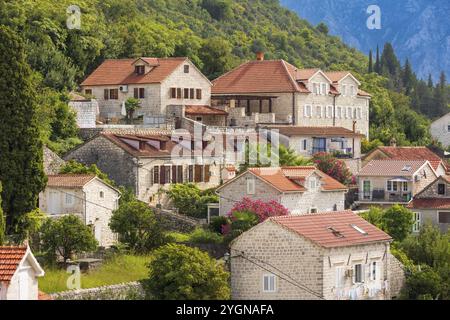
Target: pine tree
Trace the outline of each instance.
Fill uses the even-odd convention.
[[[433,78],[432,80],[432,76],[433,75],[429,74],[428,81],[428,86],[431,90],[432,89],[434,88]]]
[[[46,179],[43,170],[43,148],[36,119],[36,93],[31,70],[27,63],[23,41],[16,33],[6,26],[0,26],[0,107],[0,180],[3,184],[2,201],[2,206],[6,219],[6,233],[22,235],[25,231],[21,223],[25,214],[35,209],[39,193],[45,186]]]
[[[375,72],[379,74],[381,74],[381,66],[380,57],[379,46],[377,45],[376,59],[375,66]]]
[[[373,71],[373,54],[371,49],[369,55],[369,60],[368,73],[372,73]]]
[[[389,77],[391,85],[390,84],[391,89],[395,89],[400,92],[401,86],[401,79],[400,74],[401,66],[399,61],[395,54],[393,46],[388,42],[384,46],[383,52],[381,58],[381,66],[382,74]]]

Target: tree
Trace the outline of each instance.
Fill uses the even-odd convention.
[[[405,239],[409,234],[411,234],[414,221],[413,220],[413,212],[400,205],[395,205],[385,211],[382,218],[382,229],[390,235],[397,241],[401,241]]]
[[[175,208],[177,208],[179,213],[193,217],[200,218],[205,218],[207,214],[207,203],[217,203],[219,200],[218,196],[211,190],[201,191],[196,184],[188,184],[177,184],[171,185],[167,193]]]
[[[368,73],[372,73],[374,71],[373,67],[374,69],[373,62],[373,54],[371,49],[369,53],[369,58]]]
[[[196,248],[191,248],[183,245],[169,244],[154,251],[153,258],[149,265],[149,277],[144,285],[148,298],[164,300],[225,300],[230,298],[230,291],[228,283],[229,274],[224,270],[223,266],[219,265],[216,260],[211,258],[208,254]]]
[[[381,67],[380,54],[379,47],[377,44],[376,56],[376,60],[374,70],[377,74],[381,75]]]
[[[381,58],[381,68],[382,74],[388,77],[390,82],[389,89],[394,89],[399,90],[401,87],[401,79],[400,74],[401,66],[399,61],[395,54],[395,52],[392,45],[389,42],[385,44]]]
[[[30,68],[26,61],[24,45],[20,37],[7,27],[0,26],[0,72],[2,76],[0,80],[0,106],[0,128],[2,129],[0,137],[0,180],[3,184],[2,200],[3,198],[3,209],[6,215],[6,223],[7,233],[23,234],[23,229],[19,222],[22,216],[36,208],[39,193],[44,189],[46,181],[43,169],[43,148],[36,119],[36,93]]]
[[[367,139],[363,138],[361,142],[361,152],[364,154],[366,154],[377,148],[381,146],[383,146],[383,144],[380,140],[376,139],[369,141]]]
[[[6,225],[5,219],[2,208],[2,201],[1,197],[2,189],[2,185],[0,181],[0,246],[4,244],[6,240],[5,237]]]
[[[439,274],[429,266],[425,265],[418,270],[415,270],[411,275],[407,276],[406,280],[405,285],[402,291],[402,295],[407,299],[414,300],[432,300],[440,298],[442,293],[442,280]]]
[[[344,162],[335,158],[333,155],[326,153],[318,153],[313,157],[313,161],[319,170],[330,176],[343,184],[348,185],[352,183],[353,181],[352,175],[350,171]]]
[[[132,123],[133,121],[135,111],[141,107],[140,102],[138,99],[129,97],[131,98],[126,99],[125,106],[127,117],[127,119],[128,123]]]
[[[112,231],[119,234],[119,241],[127,245],[130,249],[140,253],[147,252],[164,244],[168,241],[161,224],[150,207],[145,203],[138,201],[133,201],[120,204],[119,208],[113,212],[110,223],[109,225]]]
[[[229,70],[234,66],[234,59],[232,53],[232,48],[230,44],[224,39],[218,36],[216,36],[206,40],[202,47],[200,52],[200,56],[204,64],[203,71],[206,74],[212,79],[216,78]]]
[[[98,244],[94,236],[90,227],[84,225],[78,216],[72,215],[68,215],[57,219],[48,219],[43,225],[41,230],[42,236],[42,248],[49,258],[55,259],[56,258],[55,254],[58,253],[62,256],[65,263],[76,254],[95,250]]]
[[[219,20],[227,19],[231,19],[233,15],[232,5],[232,1],[228,0],[202,0],[201,5],[214,19]]]
[[[323,22],[319,23],[316,27],[317,31],[318,31],[326,35],[328,35],[329,31],[329,29],[327,25],[324,23]]]
[[[115,186],[115,185],[114,181],[110,180],[108,176],[108,175],[103,172],[94,164],[90,166],[85,166],[85,165],[75,161],[76,160],[68,160],[60,169],[60,174],[91,174],[96,176],[108,184]]]
[[[405,63],[404,67],[402,71],[402,78],[403,86],[405,90],[405,94],[409,96],[412,92],[413,89],[415,85],[415,79],[416,79],[415,75],[412,70],[411,64],[410,63],[408,58]]]
[[[312,163],[311,159],[306,159],[296,154],[295,151],[290,148],[285,147],[284,145],[280,145],[279,150],[279,162],[280,166],[305,166],[312,165]]]

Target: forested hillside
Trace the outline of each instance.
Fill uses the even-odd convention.
[[[394,136],[400,144],[426,144],[430,142],[428,131],[429,120],[411,110],[411,99],[401,93],[389,90],[389,80],[384,76],[368,72],[368,58],[361,53],[344,45],[337,37],[329,36],[326,25],[314,27],[290,11],[281,7],[278,0],[90,0],[79,1],[24,0],[11,2],[0,1],[0,23],[9,26],[25,38],[27,45],[28,61],[36,73],[35,79],[39,84],[43,139],[61,153],[78,142],[74,137],[73,119],[66,113],[63,93],[76,88],[78,83],[106,58],[116,58],[146,56],[188,56],[209,78],[214,78],[246,60],[253,59],[256,51],[264,50],[268,59],[284,59],[299,67],[318,67],[328,70],[352,70],[364,84],[363,89],[373,94],[371,109],[372,136],[387,144]],[[67,16],[66,9],[71,3],[81,7],[81,30],[69,30],[66,25]]]

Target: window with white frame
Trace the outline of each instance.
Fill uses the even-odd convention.
[[[104,191],[100,191],[99,196],[102,200],[104,197]]]
[[[337,108],[336,106],[336,118],[340,119],[341,118],[342,108],[338,106]]]
[[[66,193],[65,196],[65,206],[68,207],[72,207],[74,205],[75,199],[74,195]]]
[[[313,177],[311,178],[310,179],[310,189],[312,190],[316,190],[317,188],[317,179]]]
[[[247,194],[250,195],[254,195],[255,193],[255,179],[252,177],[248,178],[247,179]]]
[[[316,114],[317,118],[322,118],[323,113],[323,109],[322,106],[316,106]]]
[[[312,106],[310,105],[305,105],[304,108],[304,117],[309,118],[311,117],[312,113]]]
[[[328,118],[332,118],[333,116],[333,106],[329,105],[328,107],[327,105],[327,109],[326,116]]]
[[[303,151],[307,151],[307,139],[303,139],[301,143],[301,150]]]
[[[345,85],[342,85],[342,92],[341,92],[343,96],[347,96],[347,85],[343,84]]]
[[[346,117],[347,119],[351,119],[352,117],[352,109],[351,107],[347,107]]]
[[[326,83],[322,83],[321,86],[321,94],[323,95],[327,95],[328,91],[327,88],[328,90],[328,85]]]
[[[362,119],[362,110],[359,106],[357,109],[357,117],[358,119]]]
[[[345,115],[346,111],[345,112],[345,107],[342,107],[341,110],[341,119],[345,119]]]
[[[263,292],[268,293],[272,293],[276,292],[276,276],[272,274],[267,274],[263,275]]]
[[[372,261],[370,264],[370,280],[374,281],[379,280],[379,269],[378,262],[376,261]]]
[[[364,283],[364,265],[360,264],[355,264],[353,268],[353,283],[357,284],[360,283]]]
[[[345,285],[345,267],[340,266],[336,266],[338,267],[335,267],[335,284],[336,288],[343,288]]]
[[[355,86],[351,85],[350,88],[350,94],[351,96],[355,96]]]
[[[414,217],[413,232],[418,233],[416,232],[420,232],[421,224],[421,213],[419,212],[414,212]]]

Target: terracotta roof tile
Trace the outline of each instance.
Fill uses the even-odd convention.
[[[411,209],[446,209],[444,210],[450,209],[450,198],[418,198],[409,203],[407,207]]]
[[[151,71],[144,75],[136,75],[133,64],[137,59],[112,59],[106,60],[92,73],[82,82],[82,86],[118,85],[135,84],[144,84],[159,83],[166,79],[174,70],[184,62],[187,61],[187,58],[143,58],[143,60],[155,65],[157,65]]]
[[[27,251],[27,247],[14,247],[0,246],[0,282],[4,281],[6,282],[10,282],[19,265]]]
[[[212,94],[244,94],[267,93],[302,92],[308,93],[309,92],[304,85],[300,85],[296,80],[296,74],[298,69],[294,66],[282,60],[267,60],[263,61],[251,61],[243,64],[213,81]]]
[[[208,106],[186,106],[185,111],[186,115],[218,115],[227,116],[228,114],[226,111]]]
[[[381,151],[385,154],[390,158],[394,160],[428,160],[435,170],[437,169],[442,162],[442,159],[432,151],[426,147],[395,147],[383,146],[378,148]]]
[[[414,160],[410,161],[402,160],[371,160],[366,166],[362,168],[358,174],[360,176],[377,176],[386,177],[393,176],[406,177],[410,177],[426,163],[427,163],[427,160]]]
[[[267,168],[250,168],[249,171],[256,175],[282,192],[303,192],[308,189],[303,184],[306,178],[312,174],[315,173],[321,177],[321,187],[323,191],[346,190],[347,187],[319,170],[313,166],[299,166],[297,167]]]
[[[295,136],[323,136],[330,137],[328,136],[339,137],[361,137],[365,135],[357,133],[345,128],[339,127],[312,127],[290,126],[268,126],[272,129],[279,130],[279,133],[288,137]]]
[[[319,214],[312,214],[297,216],[274,217],[269,220],[291,230],[322,247],[329,248],[341,247],[359,245],[377,242],[383,242],[393,240],[390,236],[351,211],[345,211],[343,212],[330,212]],[[359,232],[354,226],[360,228],[364,233]]]
[[[334,83],[336,83],[343,79],[344,78],[348,75],[351,74],[349,71],[336,71],[332,72],[325,72],[326,76]]]
[[[47,187],[57,187],[76,188],[83,187],[89,182],[97,176],[90,174],[87,175],[83,174],[62,174],[58,175],[49,175],[48,180]]]
[[[317,68],[311,68],[309,69],[300,69],[296,70],[295,74],[296,76],[296,80],[301,80],[305,81],[308,80],[321,69]]]

